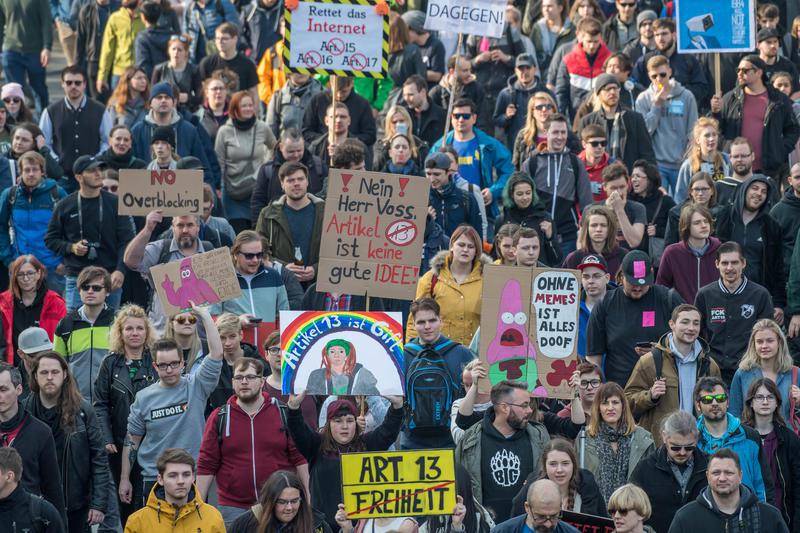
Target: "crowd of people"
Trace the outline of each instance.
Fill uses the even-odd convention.
[[[721,54],[717,69],[711,55],[678,53],[674,1],[656,0],[508,0],[502,37],[458,36],[425,30],[425,0],[391,2],[386,78],[336,77],[285,70],[284,9],[295,2],[248,0],[0,0],[3,71],[0,111],[0,532],[279,532],[575,533],[563,512],[607,517],[618,533],[800,532],[800,245],[800,4],[786,0],[757,1],[755,50]],[[316,290],[329,169],[371,170],[429,180],[430,188],[418,285],[413,301]],[[541,382],[502,380],[483,390],[490,369],[479,349],[484,278],[489,266],[577,269],[581,282],[576,367],[569,380],[570,399],[543,398]],[[367,311],[402,314],[405,370],[437,372],[439,388],[406,382],[406,396],[381,396],[373,374],[353,396],[343,396],[320,369],[307,393],[283,395],[279,311]],[[354,452],[453,448],[458,502],[446,515],[353,519],[342,497],[341,454]],[[198,305],[169,314],[159,300],[150,268],[227,246],[242,295],[209,307]],[[121,216],[116,193],[130,170],[202,170],[204,180],[202,214]],[[56,34],[68,65],[59,73],[64,97],[51,102],[45,80]],[[344,364],[336,376],[351,377],[362,365]]]

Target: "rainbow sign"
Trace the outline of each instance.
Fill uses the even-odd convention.
[[[334,394],[361,395],[404,395],[404,371],[402,315],[398,313],[370,312],[280,311],[282,361],[282,394],[290,394],[305,391],[309,394],[326,395]]]

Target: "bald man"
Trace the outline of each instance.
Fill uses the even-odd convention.
[[[561,495],[557,484],[549,479],[540,479],[529,486],[525,507],[526,514],[512,518],[498,525],[493,529],[493,533],[522,533],[526,527],[536,533],[580,533],[577,529],[565,522],[560,521],[561,511]]]

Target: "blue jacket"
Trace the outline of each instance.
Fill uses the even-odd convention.
[[[743,409],[744,400],[752,382],[763,377],[764,377],[761,368],[757,367],[750,370],[744,371],[741,369],[737,369],[733,378],[730,389],[729,412],[736,417],[740,417]],[[782,401],[781,413],[785,421],[789,421],[791,382],[791,370],[777,375],[777,386],[780,392]]]
[[[58,20],[70,24],[73,30],[77,30],[77,19],[72,18],[72,13],[71,4],[74,2],[70,0],[50,0],[51,14],[54,21]]]
[[[224,22],[230,22],[239,27],[240,23],[235,7],[229,0],[210,0],[202,8],[193,0],[187,6],[183,15],[186,32],[192,39],[190,47],[190,62],[198,64],[206,54],[206,42],[213,41],[216,28]]]
[[[267,268],[262,265],[249,281],[237,271],[236,275],[241,291],[240,296],[234,299],[212,305],[210,311],[213,315],[217,315],[228,312],[238,315],[249,314],[261,319],[265,322],[277,323],[279,311],[284,310],[289,310],[289,303],[284,283],[280,274],[272,268]]]
[[[481,188],[487,188],[491,191],[493,199],[492,211],[495,216],[499,213],[499,204],[502,199],[502,192],[509,177],[515,169],[512,160],[512,156],[508,149],[500,142],[479,129],[474,128],[474,133],[478,141],[481,163]],[[430,153],[437,152],[443,143],[443,139],[439,139],[431,148]],[[453,144],[454,134],[451,130],[444,141],[448,146]],[[494,181],[494,171],[496,172],[498,178]]]
[[[492,533],[522,533],[526,522],[527,514],[522,514],[524,515],[517,516],[498,524],[492,529]],[[578,529],[564,521],[559,521],[555,528],[552,531],[552,533],[579,533]]]
[[[727,432],[720,440],[714,437],[707,431],[702,414],[697,421],[697,425],[700,432],[698,447],[709,456],[721,448],[728,448],[737,453],[740,459],[742,471],[742,482],[755,492],[760,501],[774,501],[774,487],[769,470],[769,464],[762,449],[760,437],[754,430],[742,424],[740,420],[731,414],[727,412]]]
[[[45,246],[44,238],[55,206],[54,196],[61,200],[67,193],[51,179],[47,178],[29,195],[25,186],[17,186],[13,212],[10,203],[10,195],[12,188],[5,189],[0,196],[0,258],[7,266],[20,255],[33,254],[49,269],[53,269],[62,263],[62,257],[53,252]],[[14,237],[12,244],[10,230],[13,229]]]
[[[153,70],[155,66],[168,60],[167,48],[172,32],[169,28],[150,27],[139,33],[134,41],[136,62],[136,66],[140,67],[146,72],[148,79],[152,77]]]
[[[470,224],[482,236],[482,221],[476,199],[473,195],[456,187],[452,180],[440,191],[430,188],[429,193],[429,206],[433,208],[436,213],[435,223],[441,226],[448,238],[459,225],[463,223]]]

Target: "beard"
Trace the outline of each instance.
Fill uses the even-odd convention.
[[[178,245],[181,250],[189,249],[193,248],[196,242],[196,238],[190,236],[188,237],[183,237],[178,240]]]
[[[527,418],[518,417],[514,411],[510,411],[507,418],[507,422],[509,426],[516,430],[523,430],[528,422]]]
[[[238,400],[244,403],[250,403],[254,401],[261,394],[261,390],[257,389],[253,389],[247,392],[240,392],[236,394]]]

